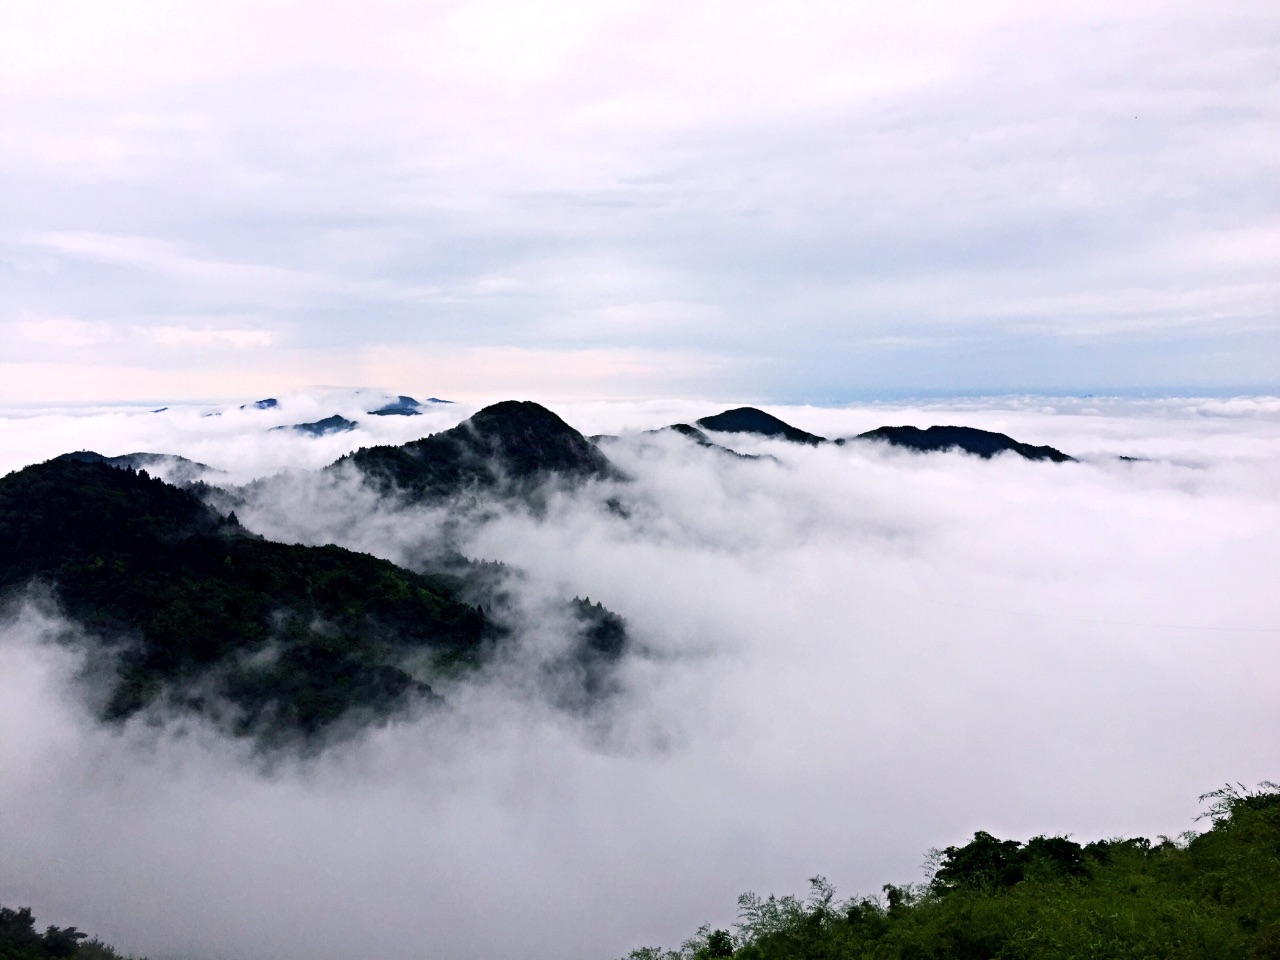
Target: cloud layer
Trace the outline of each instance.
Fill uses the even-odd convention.
[[[1277,402],[1257,401],[1013,401],[930,407],[772,408],[796,426],[833,437],[888,423],[956,422],[1001,430],[1087,458],[1067,465],[895,453],[875,446],[796,448],[765,440],[737,446],[778,460],[743,461],[639,430],[716,411],[694,403],[580,404],[557,411],[585,431],[621,434],[606,450],[634,482],[553,497],[544,518],[509,511],[452,528],[467,554],[523,567],[525,600],[585,593],[623,614],[646,653],[627,662],[623,692],[600,717],[566,715],[535,694],[520,664],[450,692],[449,709],[386,728],[317,760],[265,770],[237,747],[198,728],[96,729],[73,698],[76,663],[53,639],[65,626],[30,608],[12,610],[0,636],[0,822],[0,892],[54,923],[75,923],[151,956],[614,957],[641,943],[672,942],[704,921],[728,924],[737,892],[798,891],[819,871],[850,893],[916,879],[926,848],[964,840],[975,828],[1018,837],[1055,830],[1083,837],[1176,832],[1191,825],[1196,795],[1225,781],[1275,778],[1277,600],[1274,544],[1280,532]],[[278,422],[370,406],[367,396],[284,396],[280,411],[70,412],[5,418],[6,450],[28,452],[79,435],[107,455],[149,448],[196,456],[240,482],[287,466],[315,466],[374,437],[367,432],[309,441],[266,431]],[[450,518],[302,470],[258,486],[240,516],[249,527],[285,540],[331,541],[410,562]],[[443,406],[432,418],[364,418],[385,440],[452,425],[469,411]],[[602,507],[609,494],[622,498],[628,518]]]

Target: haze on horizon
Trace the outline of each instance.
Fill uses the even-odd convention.
[[[1248,0],[1054,4],[999,0],[974,4],[642,2],[374,2],[347,10],[286,2],[175,6],[13,1],[0,10],[0,402],[87,401],[271,395],[320,383],[432,392],[451,397],[711,397],[830,403],[886,395],[1033,392],[1273,393],[1280,378],[1280,214],[1274,165],[1280,104],[1280,13]]]

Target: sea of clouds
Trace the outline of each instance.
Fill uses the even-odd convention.
[[[1257,782],[1278,773],[1280,712],[1280,399],[1011,398],[832,408],[768,407],[793,425],[834,438],[889,424],[963,423],[1058,447],[1082,460],[1062,465],[951,454],[917,455],[867,443],[812,448],[743,437],[716,437],[759,460],[740,459],[649,429],[718,412],[722,406],[678,401],[563,403],[553,408],[582,433],[615,435],[601,447],[632,480],[552,493],[538,514],[514,507],[466,515],[377,496],[352,474],[318,469],[358,446],[402,442],[460,423],[478,404],[433,405],[420,417],[369,417],[380,395],[318,390],[261,410],[214,404],[150,412],[132,407],[0,410],[0,471],[71,451],[177,453],[221,470],[210,481],[247,486],[239,518],[270,539],[343,545],[413,566],[447,538],[467,555],[520,569],[515,602],[536,611],[557,597],[588,596],[626,617],[637,651],[621,665],[619,693],[594,711],[566,711],[538,692],[555,639],[529,630],[520,653],[446,694],[448,705],[335,746],[317,758],[263,762],[248,747],[192,723],[103,729],[84,708],[67,624],[33,604],[9,604],[0,634],[0,903],[32,905],[42,923],[72,923],[155,958],[614,958],[641,944],[676,944],[703,922],[729,926],[737,893],[801,892],[821,873],[847,895],[920,879],[926,851],[986,830],[1006,837],[1176,834],[1194,825],[1198,795],[1227,781]],[[336,414],[360,421],[357,431],[315,439],[269,428]]]

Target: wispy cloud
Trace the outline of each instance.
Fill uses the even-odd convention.
[[[16,330],[21,337],[30,342],[58,347],[84,347],[99,344],[109,339],[112,334],[111,329],[107,323],[63,318],[24,319],[16,323]]]
[[[136,328],[139,334],[161,345],[179,347],[225,345],[240,349],[271,346],[275,340],[273,333],[265,330],[239,329],[217,329],[170,326]]]

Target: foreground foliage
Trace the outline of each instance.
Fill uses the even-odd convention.
[[[37,932],[32,911],[26,907],[15,909],[0,906],[0,960],[60,960],[64,958],[77,958],[81,960],[122,960],[121,956],[112,948],[73,927],[61,928],[49,925],[43,934]]]
[[[1082,845],[1063,837],[1037,837],[1024,844],[979,832],[967,845],[935,851],[936,872],[928,883],[914,887],[884,886],[883,896],[837,901],[831,885],[815,877],[810,898],[740,896],[737,932],[704,928],[677,952],[646,948],[631,952],[628,960],[909,960],[1106,960],[1117,958],[1177,960],[1276,960],[1280,957],[1280,785],[1267,782],[1254,791],[1229,786],[1206,795],[1212,827],[1202,834],[1154,843],[1144,838],[1108,840]]]

